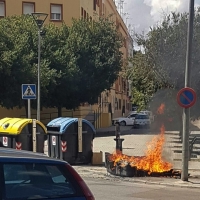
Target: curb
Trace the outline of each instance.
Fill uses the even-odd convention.
[[[96,132],[96,136],[94,137],[98,137],[109,136],[115,136],[115,131],[101,131],[103,132],[99,131],[101,132]]]
[[[198,186],[193,184],[194,185],[188,185],[188,183],[169,183],[161,182],[149,181],[137,179],[127,179],[129,180],[124,179],[124,180],[119,178],[119,180],[123,181],[127,181],[135,183],[148,184],[148,185],[150,184],[159,185],[172,187],[187,188],[199,189],[200,187],[200,183]],[[182,185],[182,184],[186,184],[187,185]],[[116,176],[115,178],[117,178]]]
[[[102,179],[110,181],[126,181],[134,183],[147,184],[149,185],[150,184],[165,186],[173,187],[197,189],[198,188],[199,190],[200,186],[200,182],[197,186],[195,183],[181,182],[181,180],[179,179],[175,179],[181,183],[176,183],[156,181],[146,180],[141,180],[137,178],[122,177],[118,176],[114,176],[110,174],[100,173],[95,173],[91,174],[91,172],[87,171],[83,171],[85,172],[79,172],[79,174],[83,177],[87,178]]]

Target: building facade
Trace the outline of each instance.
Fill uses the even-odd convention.
[[[0,18],[13,15],[30,14],[34,12],[40,12],[49,14],[45,22],[48,23],[52,22],[59,26],[63,21],[67,24],[70,25],[72,21],[72,18],[87,18],[93,20],[98,19],[99,15],[100,16],[110,17],[116,25],[117,29],[122,35],[124,39],[124,44],[121,50],[123,52],[124,66],[125,69],[127,64],[127,59],[131,54],[133,43],[127,28],[122,18],[118,12],[116,5],[114,0],[24,0],[0,0]],[[99,98],[99,102],[91,107],[93,110],[98,108],[99,106],[102,113],[111,113],[112,117],[116,117],[121,116],[126,113],[131,109],[130,98],[130,85],[127,79],[122,77],[123,71],[122,71],[113,86],[109,91],[103,91]],[[87,107],[87,104],[83,105]]]

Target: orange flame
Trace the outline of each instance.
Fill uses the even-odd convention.
[[[164,112],[165,106],[166,105],[162,103],[158,109],[157,112],[157,114],[163,114]]]
[[[165,129],[163,125],[161,128],[161,132],[158,136],[154,137],[152,141],[148,144],[146,154],[146,156],[140,159],[140,158],[135,160],[137,161],[133,164],[138,168],[136,169],[140,169],[150,172],[148,173],[155,172],[161,172],[168,171],[172,168],[172,164],[164,161],[162,159],[162,153],[163,147],[165,140],[164,135]]]
[[[113,154],[109,157],[110,160],[114,162],[114,166],[116,166],[119,162],[121,166],[121,167],[125,167],[129,163],[131,167],[135,167],[139,170],[143,170],[146,171],[150,174],[153,172],[163,172],[168,171],[172,168],[172,164],[163,160],[162,157],[163,146],[165,141],[164,132],[165,134],[165,128],[163,124],[162,126],[159,135],[154,137],[151,142],[147,145],[147,150],[144,157],[136,157],[132,156],[132,157],[125,155],[120,152],[117,152]],[[163,114],[165,106],[166,105],[162,104],[161,105],[158,110],[158,114]]]

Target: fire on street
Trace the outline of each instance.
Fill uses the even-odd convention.
[[[169,176],[171,177],[176,175],[180,176],[181,173],[177,171],[174,172],[172,168],[172,164],[169,162],[163,160],[162,156],[163,146],[165,142],[165,128],[163,124],[160,129],[160,134],[154,137],[151,142],[149,142],[147,146],[146,155],[144,156],[129,156],[125,155],[118,151],[112,154],[106,154],[106,163],[108,171],[109,172],[113,174],[124,176],[144,176],[148,175],[157,176]],[[165,105],[161,104],[157,111],[158,114],[161,115],[164,113]],[[121,173],[122,170],[125,173]]]

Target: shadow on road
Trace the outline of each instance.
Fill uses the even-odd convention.
[[[121,126],[120,128],[120,132],[121,136],[126,135],[132,135],[136,134],[147,135],[153,135],[158,134],[160,133],[160,129],[162,126],[163,124],[165,127],[165,131],[178,131],[182,130],[182,125],[179,125],[181,124],[174,121],[171,122],[167,121],[163,122],[157,121],[152,124],[150,129],[140,128],[137,129],[132,126]],[[96,137],[108,137],[112,136],[115,137],[115,126],[111,126],[113,127],[104,128],[97,130]],[[198,127],[191,123],[190,126],[190,130],[193,131],[200,131],[200,130]]]
[[[135,129],[131,127],[130,128],[129,130],[123,130],[123,128],[121,128],[120,133],[121,136],[126,135],[136,135],[136,134],[140,135],[144,135],[147,134],[145,135],[157,134],[155,133],[159,134],[159,130],[157,131],[153,131],[153,133],[151,129]],[[108,137],[112,136],[115,137],[115,130],[108,130],[110,131],[104,130],[106,131],[100,131],[98,132],[97,130],[96,137]]]

